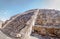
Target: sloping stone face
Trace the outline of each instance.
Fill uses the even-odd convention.
[[[60,37],[60,11],[54,10],[44,9],[40,9],[38,13],[38,16],[36,20],[35,25],[33,28],[34,32],[32,33],[36,33],[42,35],[47,35],[48,32],[48,35],[52,36],[56,36]],[[15,16],[11,17],[11,19],[5,23],[5,25],[3,27],[2,32],[5,32],[3,33],[10,35],[8,36],[16,37],[17,34],[25,27],[26,27],[27,20],[28,22],[30,18],[31,20],[31,16],[33,16],[35,11],[38,9],[32,9],[34,10],[30,10],[23,13],[25,14],[19,14]],[[35,32],[35,30],[36,30],[36,31]],[[51,32],[50,33],[50,31],[51,31]]]
[[[33,28],[34,32],[31,32],[37,34],[44,36],[47,35],[53,37],[60,37],[60,28],[48,27],[43,27],[36,25],[38,26],[34,26]]]
[[[15,18],[14,17],[9,20],[4,26],[2,30],[4,33],[12,37],[16,37],[17,34],[25,27],[26,27],[26,24],[29,19],[31,19],[31,16],[34,15],[34,12],[32,11],[27,13],[25,12],[24,14],[20,15]],[[12,21],[11,22],[11,20],[12,20]],[[8,24],[8,22],[9,22],[9,23]]]
[[[59,11],[51,10],[40,10],[38,15],[36,25],[40,25],[47,26],[60,26],[60,12]]]
[[[33,26],[34,33],[37,33],[41,35],[47,35],[48,33],[49,36],[53,36],[60,37],[60,11],[53,10],[49,10],[44,9],[40,10],[38,15],[34,28]]]

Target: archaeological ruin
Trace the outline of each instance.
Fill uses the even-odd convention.
[[[31,9],[33,10],[28,10],[28,11],[21,13],[23,14],[18,14],[14,16],[13,16],[3,24],[3,26],[1,30],[2,32],[13,39],[29,39],[31,35],[32,36],[36,36],[35,35],[37,36],[40,36],[41,34],[42,38],[41,36],[42,39],[46,38],[44,39],[53,39],[51,38],[56,39],[60,39],[60,11],[52,9]],[[39,37],[39,39],[41,38]],[[37,35],[37,34],[38,34],[38,35]]]

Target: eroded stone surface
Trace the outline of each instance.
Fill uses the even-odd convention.
[[[45,36],[46,35],[48,35],[54,37],[60,37],[60,28],[55,28],[51,27],[53,28],[46,27],[42,27],[38,26],[39,27],[36,26],[34,27],[33,28],[34,32],[32,33],[34,33]]]
[[[13,37],[17,37],[16,36],[20,31],[22,29],[26,26],[26,23],[31,17],[34,13],[35,12],[29,12],[29,13],[21,15],[20,15],[17,17],[12,21],[11,20],[6,23],[6,26],[5,24],[2,31],[7,34]],[[13,18],[12,17],[12,19],[13,19]],[[9,22],[9,23],[8,24],[8,22]]]
[[[60,37],[60,11],[54,10],[44,9],[40,9],[38,13],[38,15],[37,19],[35,23],[35,27],[33,27],[34,34],[35,33],[36,33],[40,35],[44,35],[53,36],[57,37],[55,36]],[[8,21],[4,24],[2,31],[6,34],[13,37],[17,37],[16,36],[25,26],[26,28],[26,23],[30,18],[31,20],[31,16],[33,16],[35,11],[38,9],[32,9],[34,10],[30,10],[23,13],[25,14],[19,14],[15,16],[14,16]]]

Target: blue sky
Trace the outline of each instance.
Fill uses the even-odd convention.
[[[0,20],[3,20],[4,21],[8,19],[12,16],[20,13],[31,9],[37,9],[35,8],[45,9],[43,8],[48,9],[58,9],[59,10],[60,9],[59,5],[60,7],[59,3],[60,5],[60,0],[0,0]]]

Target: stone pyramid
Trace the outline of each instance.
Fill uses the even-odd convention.
[[[31,34],[31,31],[32,31],[32,33],[36,33],[40,35],[56,36],[56,37],[60,37],[60,11],[57,10],[54,10],[54,9],[52,10],[51,9],[32,9],[32,10],[29,10],[21,14],[19,14],[12,17],[11,17],[11,19],[7,21],[7,22],[3,25],[3,28],[1,29],[1,31],[10,37],[12,37],[12,38],[20,38],[21,37],[21,35],[24,37],[24,35],[20,33],[22,33],[23,30],[24,34],[26,34],[26,32],[28,32],[26,36]],[[32,28],[34,28],[32,29]],[[27,27],[26,27],[27,26]],[[33,31],[32,30],[33,30]],[[30,34],[29,33],[30,33]],[[20,34],[21,34],[21,35]]]

